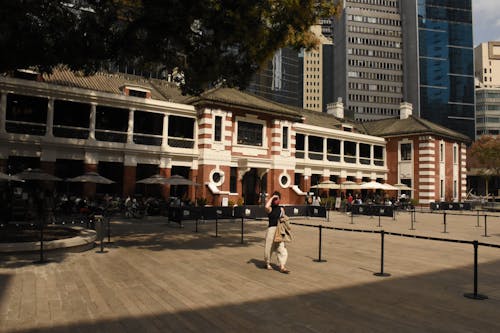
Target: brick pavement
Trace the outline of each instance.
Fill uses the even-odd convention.
[[[261,269],[265,222],[246,222],[245,244],[240,244],[239,223],[223,222],[219,225],[220,238],[214,238],[214,222],[200,224],[198,233],[193,233],[194,225],[189,221],[183,229],[156,219],[137,221],[113,221],[113,242],[105,254],[97,254],[96,250],[62,255],[49,254],[52,263],[39,266],[31,264],[38,256],[0,257],[0,332],[189,332],[208,331],[227,332],[242,331],[273,332],[280,330],[295,332],[385,332],[390,331],[413,332],[429,331],[452,332],[499,332],[498,310],[500,306],[500,249],[481,247],[479,253],[479,292],[489,296],[488,300],[476,301],[463,298],[463,292],[472,292],[472,246],[467,244],[444,243],[395,237],[386,237],[385,270],[393,275],[384,279],[374,276],[380,266],[380,235],[324,230],[323,241],[323,256],[328,262],[316,264],[318,232],[316,228],[294,226],[295,240],[289,246],[291,275]],[[450,222],[448,234],[441,234],[440,216],[430,216],[417,222],[415,233],[477,240],[481,233],[474,220]],[[384,230],[408,230],[409,223],[402,214],[395,222],[387,218],[381,220]],[[377,229],[378,218],[361,217],[354,220],[356,228]],[[333,214],[326,225],[351,227],[349,218],[341,214]],[[500,231],[492,220],[492,236],[481,240],[499,244]],[[316,223],[323,221],[310,219],[299,222]]]

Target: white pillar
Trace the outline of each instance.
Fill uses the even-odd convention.
[[[5,127],[6,125],[6,119],[7,99],[7,93],[3,92],[1,92],[0,95],[0,133],[5,133],[6,131]]]
[[[134,125],[134,113],[135,109],[130,109],[129,112],[128,126],[127,133],[127,143],[133,143]]]
[[[308,143],[309,136],[307,135],[305,135],[304,150],[304,154],[305,154],[304,158],[307,159],[309,159],[309,141]]]
[[[344,160],[344,145],[345,141],[343,140],[341,140],[340,143],[340,162],[342,163],[346,162]]]
[[[162,139],[162,147],[163,149],[167,147],[168,147],[168,114],[165,114],[163,120]]]
[[[54,111],[54,99],[49,97],[47,110],[46,129],[46,136],[51,137],[53,137],[53,131]]]
[[[360,164],[360,145],[358,141],[356,144],[356,164]]]
[[[327,138],[323,138],[323,160],[326,161],[327,161]]]
[[[92,102],[90,112],[89,118],[90,116],[89,125],[89,139],[91,140],[95,140],[95,136],[96,120],[96,104],[93,104]]]
[[[373,166],[374,164],[374,146],[372,143],[370,146],[370,165]]]

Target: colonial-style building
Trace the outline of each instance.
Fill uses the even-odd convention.
[[[423,203],[450,197],[460,200],[464,194],[465,178],[463,145],[467,138],[438,126],[413,117],[361,124],[344,120],[342,102],[331,104],[332,115],[285,106],[235,89],[216,88],[197,96],[182,96],[175,86],[164,81],[121,75],[102,74],[86,77],[59,69],[51,75],[43,76],[22,72],[23,78],[0,77],[0,167],[4,172],[15,173],[27,167],[39,167],[62,178],[73,177],[87,171],[95,171],[117,182],[112,185],[86,185],[81,189],[63,182],[56,186],[61,190],[83,191],[87,195],[112,193],[125,196],[145,190],[143,185],[136,184],[137,180],[159,173],[167,176],[179,174],[196,182],[202,186],[177,189],[163,188],[164,195],[185,193],[191,199],[205,197],[209,203],[220,204],[225,197],[235,202],[242,199],[248,204],[257,204],[261,192],[281,191],[286,203],[303,203],[305,193],[316,183],[329,179],[341,183],[346,180],[359,182],[373,180],[392,183],[405,181],[415,188],[415,196]],[[419,131],[416,123],[428,126],[427,130]],[[434,186],[442,186],[443,190],[434,191]],[[412,143],[409,154],[406,142]],[[390,132],[395,125],[401,130]],[[410,167],[406,157],[411,154]]]

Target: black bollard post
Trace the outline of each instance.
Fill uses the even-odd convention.
[[[241,218],[241,244],[244,244],[244,211]]]
[[[198,217],[196,217],[195,222],[195,232],[198,233]]]
[[[444,229],[443,233],[447,233],[447,229],[446,216],[446,212],[444,212],[443,215],[443,219]]]
[[[415,210],[414,210],[410,211],[410,212],[411,228],[408,230],[415,230],[414,225],[414,218]]]
[[[376,276],[383,277],[387,277],[391,275],[392,274],[386,273],[384,271],[384,235],[385,233],[383,229],[381,232],[381,268],[380,272],[376,273],[373,274]]]
[[[215,236],[212,237],[218,238],[219,237],[218,232],[218,214],[216,210],[215,228]]]
[[[352,209],[351,210],[351,220],[350,224],[354,224],[353,218],[354,216]]]
[[[477,225],[475,226],[480,227],[480,223],[479,218],[480,220],[479,214],[479,210],[477,210]]]
[[[107,229],[108,243],[112,242],[111,241],[111,235],[110,222],[110,218],[108,215],[107,220]]]
[[[378,227],[381,227],[381,208],[379,208],[378,211]]]
[[[485,235],[484,233],[483,237],[489,237],[487,233],[487,216],[485,213],[484,218],[484,225]]]
[[[319,225],[319,240],[318,255],[318,259],[313,261],[317,262],[326,262],[326,260],[322,260],[322,225]]]
[[[105,253],[104,248],[104,241],[103,243],[104,237],[104,227],[103,216],[99,215],[97,215],[94,217],[94,221],[99,220],[100,224],[99,231],[100,249],[97,253]]]
[[[44,256],[44,223],[43,218],[40,218],[40,248],[39,252],[40,256],[39,261],[38,261],[34,263],[41,264],[42,264],[46,262]]]
[[[474,242],[473,240],[474,252],[474,292],[472,293],[466,293],[465,292],[464,297],[477,300],[484,300],[489,298],[486,295],[478,294],[478,247],[479,243],[476,239]]]

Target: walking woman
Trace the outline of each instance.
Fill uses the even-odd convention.
[[[266,268],[270,270],[273,268],[270,264],[271,257],[274,252],[277,252],[278,263],[280,268],[280,272],[287,274],[291,272],[285,267],[288,255],[287,250],[285,246],[285,242],[274,242],[274,237],[280,216],[284,215],[284,208],[279,205],[281,196],[279,192],[275,191],[268,201],[266,202],[265,209],[268,215],[268,226],[265,241],[265,258]]]

